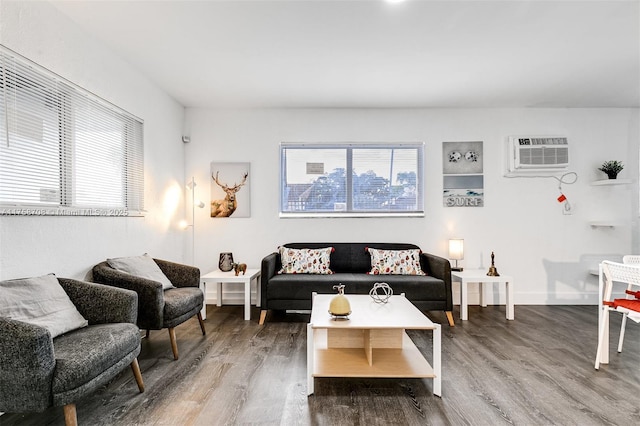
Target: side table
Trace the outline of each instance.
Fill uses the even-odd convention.
[[[514,304],[512,287],[513,285],[513,277],[505,275],[495,276],[487,276],[485,270],[477,269],[475,270],[451,271],[452,279],[460,282],[460,314],[461,320],[468,320],[468,284],[472,282],[477,282],[479,286],[480,305],[485,308],[487,305],[484,295],[483,283],[505,283],[506,291],[506,320],[514,320]]]
[[[224,272],[218,269],[201,276],[201,281],[202,289],[205,295],[205,305],[202,311],[202,317],[206,320],[206,283],[217,283],[217,306],[222,306],[222,283],[239,282],[244,283],[244,320],[250,320],[251,316],[251,281],[256,280],[257,296],[257,306],[260,306],[260,289],[259,278],[261,274],[260,269],[247,269],[245,274],[240,273],[237,277],[234,271]]]

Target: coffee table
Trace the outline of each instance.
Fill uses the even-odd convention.
[[[310,322],[307,326],[307,395],[314,394],[314,378],[325,377],[409,378],[433,378],[433,394],[441,397],[441,326],[431,321],[408,300],[403,296],[392,296],[386,304],[375,303],[369,295],[346,295],[350,303],[352,312],[348,319],[333,320],[328,312],[330,301],[336,295],[326,295],[314,294]],[[433,330],[433,368],[428,362],[406,333],[407,329]]]

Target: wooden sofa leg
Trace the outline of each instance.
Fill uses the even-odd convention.
[[[267,312],[267,310],[261,310],[259,322],[259,325],[263,325],[265,321]]]
[[[178,350],[175,333],[175,329],[173,328],[168,328],[168,330],[170,338],[171,347],[173,352],[174,358],[174,360],[178,360],[179,357]]]
[[[204,324],[201,312],[199,312],[198,311],[197,316],[200,326],[201,330],[203,335],[206,335],[205,325]]]
[[[76,405],[72,403],[70,404],[64,405],[63,409],[64,413],[65,425],[68,426],[76,426],[78,425],[77,420]]]
[[[455,324],[452,312],[450,311],[445,311],[448,321],[450,326],[453,327],[455,326]]]
[[[146,332],[145,338],[149,339],[150,333],[150,329],[147,329]]]
[[[131,367],[136,381],[140,392],[144,392],[144,384],[139,365],[137,358],[134,358],[131,364]]]

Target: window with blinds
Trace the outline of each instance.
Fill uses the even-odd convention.
[[[0,45],[0,215],[71,215],[94,216],[134,216],[143,214],[144,175],[143,170],[143,124],[141,120]]]
[[[281,176],[280,197],[280,217],[327,217],[406,216],[424,216],[423,183],[423,143],[359,144],[316,144],[282,143],[280,147]]]

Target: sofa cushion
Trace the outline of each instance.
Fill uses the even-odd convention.
[[[330,267],[330,257],[334,247],[294,249],[282,246],[279,249],[282,267],[279,273],[282,274],[332,274]]]
[[[203,292],[197,287],[183,287],[170,289],[164,292],[164,303],[165,301],[163,316],[165,321],[177,318],[192,311],[195,306],[199,311],[202,307],[204,300]]]
[[[320,294],[332,294],[336,293],[332,286],[339,284],[345,284],[344,293],[347,297],[351,294],[368,294],[371,289],[376,282],[387,282],[396,296],[402,293],[410,300],[447,300],[447,295],[445,285],[441,279],[429,276],[388,275],[384,276],[361,274],[337,273],[332,275],[317,275],[303,274],[277,275],[271,278],[267,290],[267,300],[306,300],[310,302],[312,293],[316,292]]]
[[[10,280],[0,282],[0,316],[40,326],[46,328],[53,338],[73,330],[87,326],[88,322],[79,312],[53,274],[30,278]]]
[[[119,271],[128,273],[135,276],[148,279],[159,282],[161,283],[164,290],[174,288],[173,284],[171,282],[162,271],[153,259],[152,257],[145,253],[144,255],[127,257],[113,258],[107,259],[107,263],[113,268]]]
[[[420,249],[396,250],[391,250],[372,248],[366,248],[371,256],[371,267],[370,274],[379,275],[425,275],[420,266]]]
[[[107,324],[93,325],[56,338],[53,342],[56,365],[52,385],[52,390],[54,394],[64,393],[84,385],[100,375],[118,362],[126,355],[139,350],[140,338],[139,330],[136,325],[128,323]]]

